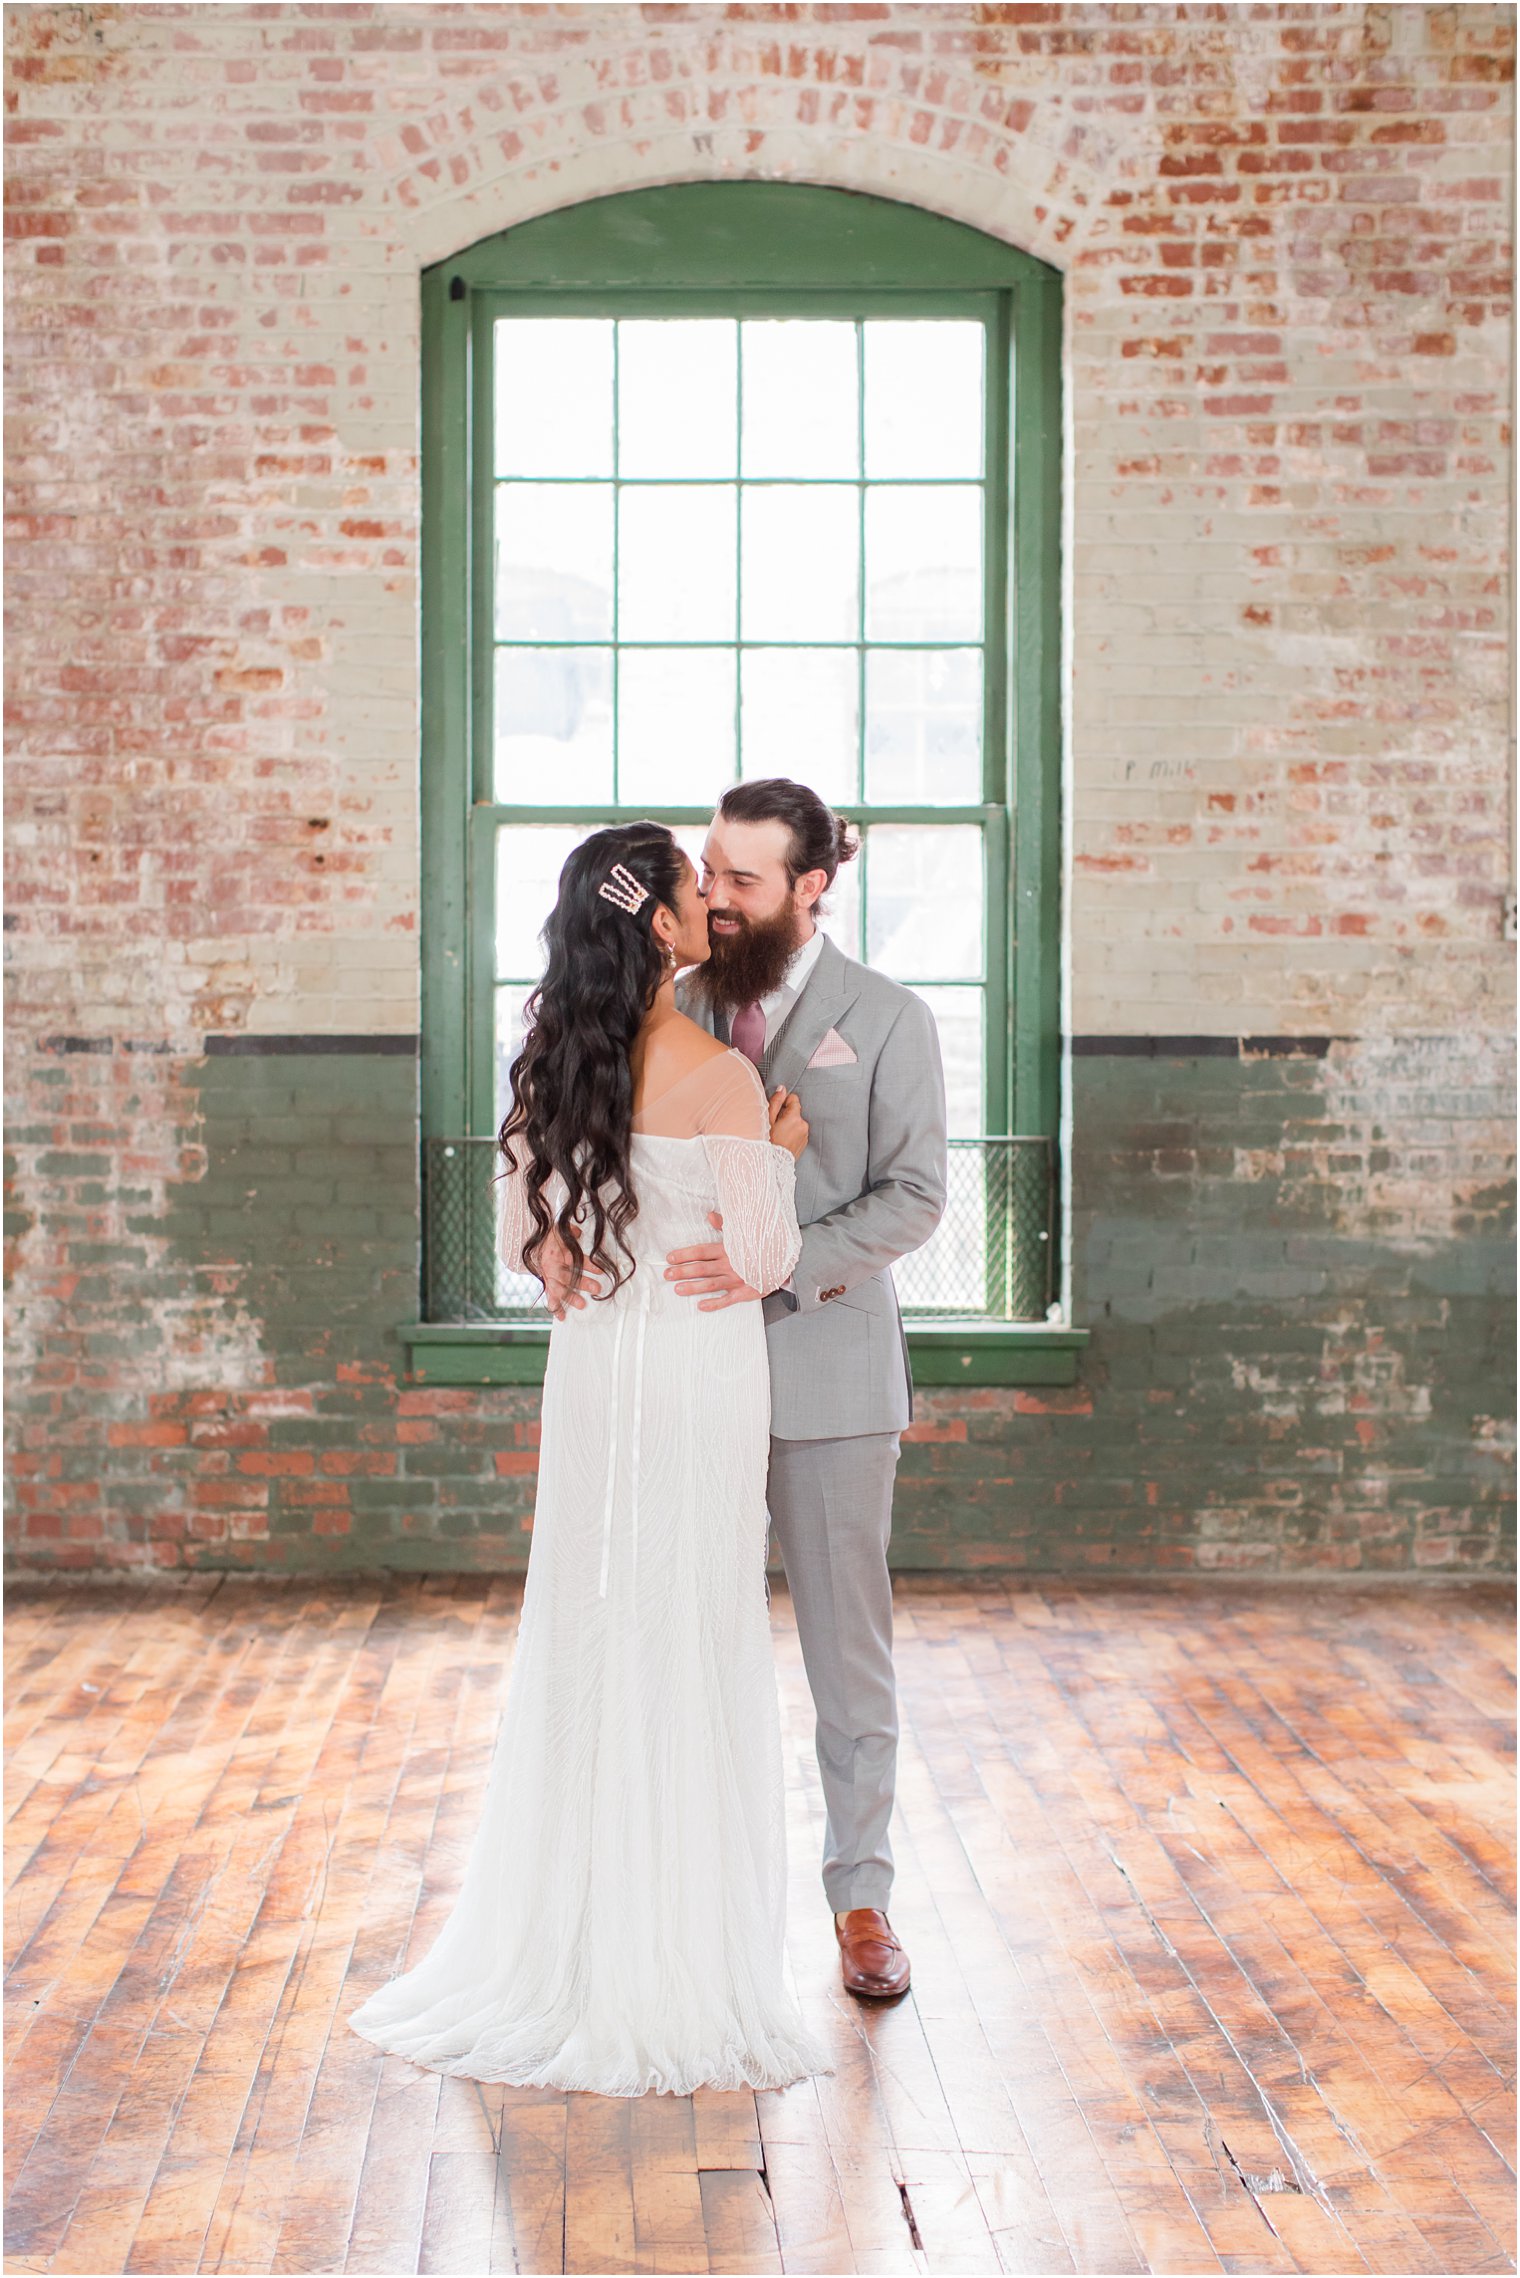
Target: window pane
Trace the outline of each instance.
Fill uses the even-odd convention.
[[[509,826],[497,833],[496,923],[498,976],[504,980],[533,982],[543,970],[543,950],[538,936],[556,900],[560,870],[574,847],[601,825],[591,823],[575,826]]]
[[[610,477],[613,472],[613,325],[610,319],[530,319],[499,319],[494,324],[495,472],[499,475]]]
[[[854,800],[857,789],[858,672],[856,651],[798,649],[747,650],[742,659],[741,773],[749,779],[782,774],[804,782],[827,801]]]
[[[875,804],[977,803],[982,795],[982,656],[979,649],[869,651],[866,660],[866,797]]]
[[[983,470],[983,391],[984,327],[971,321],[866,321],[863,327],[865,471],[868,478],[979,478]]]
[[[510,1067],[520,1048],[525,1030],[525,1006],[536,981],[497,983],[495,994],[498,1081],[497,1088],[498,1109],[496,1121],[498,1130],[505,1115],[510,1097],[507,1080]]]
[[[858,854],[854,860],[841,866],[832,885],[823,898],[827,906],[817,919],[821,929],[849,957],[859,960],[863,955],[861,936],[861,897],[862,857]]]
[[[928,826],[877,825],[869,834],[868,955],[870,963],[901,981],[980,979],[983,971],[983,874],[981,829],[974,825]]]
[[[613,495],[611,485],[519,484],[498,485],[495,496],[494,630],[498,639],[536,641],[605,640],[612,634]]]
[[[744,490],[742,516],[742,627],[745,640],[796,641],[855,640],[858,626],[858,492],[852,487],[810,488],[796,484]]]
[[[559,805],[601,803],[611,799],[613,784],[612,701],[612,650],[499,648],[495,652],[494,731],[494,788],[497,801],[512,804],[552,803]]]
[[[982,494],[979,488],[960,486],[953,488],[876,488],[866,492],[866,638],[893,641],[978,641],[982,636]]]
[[[859,424],[856,328],[853,322],[790,320],[748,321],[741,326],[743,383],[742,432],[742,472],[749,477],[853,477],[859,473]]]
[[[731,318],[688,320],[626,320],[620,323],[618,338],[618,469],[623,478],[733,476],[736,471],[737,415],[737,326]]]
[[[735,631],[735,491],[728,486],[711,486],[624,489],[620,494],[618,545],[618,637],[628,641],[730,639]]]
[[[524,1008],[534,982],[497,984],[495,992],[495,1127],[498,1131],[510,1104],[510,1068],[521,1046],[524,1029]]]
[[[977,987],[919,987],[915,991],[933,1011],[939,1036],[946,1084],[949,1132],[951,1137],[978,1137],[985,1132],[984,1083],[984,991]]]
[[[673,835],[693,865],[694,870],[700,871],[703,849],[709,826],[705,823],[700,825],[681,825],[671,826]]]
[[[655,649],[624,651],[619,664],[618,788],[620,805],[640,807],[715,803],[718,793],[734,776],[736,662],[734,650]]]
[[[510,1069],[521,1046],[524,1028],[524,1008],[532,983],[498,985],[495,994],[495,1128],[498,1132],[511,1104]],[[498,1254],[495,1261],[495,1302],[500,1309],[542,1308],[542,1287],[532,1275],[512,1273]],[[489,1189],[495,1210],[500,1210],[500,1189],[494,1183]],[[499,1155],[492,1157],[491,1172],[493,1179],[504,1167]]]

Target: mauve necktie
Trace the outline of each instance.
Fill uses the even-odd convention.
[[[731,1020],[731,1045],[742,1053],[758,1068],[764,1050],[766,1022],[758,1000],[739,1009]]]

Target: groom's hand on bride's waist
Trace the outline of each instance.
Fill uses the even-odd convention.
[[[720,1309],[737,1302],[759,1299],[761,1293],[742,1280],[732,1267],[721,1239],[667,1252],[666,1280],[673,1283],[677,1295],[697,1297],[699,1310]],[[708,1219],[721,1236],[722,1214],[713,1210]]]

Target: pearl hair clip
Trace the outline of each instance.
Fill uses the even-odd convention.
[[[649,892],[623,864],[614,864],[608,878],[601,883],[597,889],[598,895],[631,914],[636,914],[649,897]]]

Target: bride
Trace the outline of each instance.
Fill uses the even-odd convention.
[[[781,1745],[765,1581],[769,1376],[760,1306],[696,1310],[669,1286],[666,1251],[705,1239],[715,1209],[733,1266],[761,1293],[785,1283],[801,1251],[792,1187],[808,1131],[793,1095],[768,1102],[753,1066],[676,1010],[675,973],[709,956],[707,919],[693,867],[664,827],[646,821],[597,831],[565,863],[500,1142],[505,1164],[502,1251],[512,1268],[536,1272],[558,1242],[569,1244],[574,1275],[597,1272],[600,1296],[554,1320],[544,1386],[539,1488],[515,1659],[478,1829],[454,1910],[423,1960],[368,1999],[349,2021],[367,2039],[441,2073],[613,2095],[780,2086],[830,2067],[784,1984],[785,1864]]]

